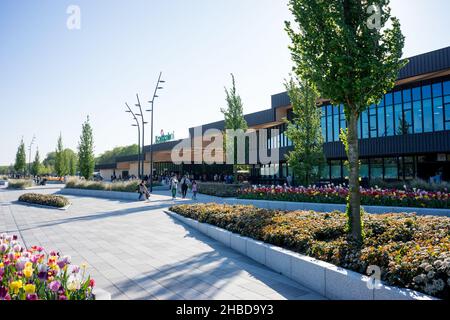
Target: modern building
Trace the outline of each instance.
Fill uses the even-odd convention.
[[[362,178],[366,180],[382,179],[387,180],[410,180],[416,178],[428,179],[442,172],[442,180],[450,180],[450,47],[409,58],[409,64],[402,69],[393,90],[385,95],[379,104],[370,106],[362,115],[359,124],[361,171]],[[268,148],[274,150],[279,149],[281,162],[270,165],[252,165],[251,176],[253,180],[262,183],[273,183],[285,181],[285,177],[292,173],[284,158],[294,146],[285,135],[286,128],[285,119],[290,119],[292,112],[289,96],[285,92],[272,96],[272,105],[270,109],[246,115],[246,119],[250,128],[257,129],[279,129],[279,135],[268,138]],[[321,107],[322,113],[322,131],[325,143],[324,147],[327,165],[321,177],[326,181],[344,181],[348,175],[345,165],[346,156],[343,144],[339,140],[340,129],[347,126],[342,106],[334,106],[324,99]],[[210,166],[188,163],[177,166],[171,162],[170,154],[173,147],[182,140],[153,145],[155,174],[167,172],[189,172],[201,177],[209,178],[216,173],[229,173],[233,169],[229,166],[221,165]],[[112,165],[97,166],[102,175],[107,178],[115,171],[117,176],[137,175],[137,156],[119,159]],[[214,129],[224,130],[224,120],[202,126],[203,130]],[[145,148],[146,172],[150,172],[150,146]],[[191,137],[195,128],[190,128]]]

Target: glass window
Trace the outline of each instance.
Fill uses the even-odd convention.
[[[411,102],[412,100],[411,93],[411,89],[408,89],[403,91],[403,102]]]
[[[423,131],[423,124],[422,122],[423,120],[422,105],[421,101],[416,101],[413,103],[414,123],[414,133],[422,133]]]
[[[411,134],[413,133],[412,118],[412,111],[410,110],[408,110],[404,112],[404,128],[403,128],[405,133],[403,134]]]
[[[423,101],[423,107],[424,127],[424,132],[432,132],[433,130],[433,120],[432,103],[430,99],[428,99]]]
[[[394,104],[401,104],[402,102],[402,92],[400,91],[398,91],[394,93]]]
[[[369,121],[368,112],[367,110],[362,113],[362,138],[364,139],[369,138]]]
[[[358,118],[357,127],[358,137],[360,140],[361,136],[361,115],[359,119]]]
[[[326,132],[327,128],[326,123],[326,117],[322,117],[321,120],[322,135],[323,135],[324,142],[327,142],[327,136]]]
[[[334,141],[339,141],[339,127],[340,123],[339,116],[339,112],[338,114],[339,109],[336,108],[335,110],[334,119]]]
[[[385,132],[385,111],[384,106],[378,106],[378,137],[383,137],[386,135]]]
[[[387,179],[398,179],[398,159],[396,158],[387,158],[385,159],[384,160],[384,178]]]
[[[450,95],[450,81],[447,81],[443,83],[443,87],[444,95]]]
[[[416,87],[418,88],[413,88],[412,92],[413,100],[414,101],[422,100],[421,99],[421,87]]]
[[[360,172],[360,176],[362,179],[367,178],[365,179],[369,178],[369,164],[367,159],[361,159]]]
[[[433,97],[438,97],[442,96],[442,83],[438,82],[440,83],[437,83],[433,84],[432,88],[433,92]]]
[[[370,171],[371,179],[383,179],[383,159],[372,159],[371,162]]]
[[[444,103],[450,103],[450,96],[445,96],[444,99]]]
[[[407,132],[403,119],[403,115],[402,106],[401,104],[397,104],[396,106],[395,104],[395,112],[394,117],[396,129],[396,134],[398,135],[402,135],[407,133]]]
[[[406,180],[411,180],[415,178],[414,173],[414,158],[410,157],[405,157],[404,159],[400,158],[400,177],[405,179]]]
[[[423,99],[427,99],[431,98],[431,85],[427,85],[429,86],[423,86],[422,89],[422,93]]]
[[[331,179],[340,179],[342,178],[341,171],[341,162],[339,161],[331,161]]]
[[[330,116],[328,116],[327,119],[327,142],[333,142],[333,118]]]
[[[321,179],[328,180],[330,179],[330,168],[329,164],[325,164],[323,167],[321,175]]]
[[[386,136],[393,136],[394,134],[394,112],[393,107],[391,104],[390,106],[386,106]]]
[[[346,166],[344,162],[343,165],[343,178],[346,180],[350,179],[349,178],[349,169],[347,165]]]
[[[445,107],[445,118],[446,122],[449,122],[450,120],[450,103],[448,104],[446,104]]]
[[[391,93],[389,93],[385,95],[385,104],[388,105],[392,105],[393,103],[393,94]]]
[[[433,103],[434,105],[434,127],[435,131],[443,131],[444,129],[443,116],[444,118],[443,112],[444,114],[442,98],[435,98]]]

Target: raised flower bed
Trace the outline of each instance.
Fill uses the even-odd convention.
[[[347,218],[345,214],[337,212],[325,214],[308,211],[287,212],[262,209],[258,209],[252,206],[236,206],[211,204],[173,206],[170,210],[185,217],[216,226],[240,235],[290,250],[365,275],[369,266],[378,266],[382,269],[381,280],[392,286],[414,290],[440,298],[450,299],[450,218],[440,217],[421,217],[412,215],[396,214],[374,215],[364,215],[364,230],[366,235],[362,247],[355,246],[347,237],[345,230]]]
[[[325,187],[301,187],[297,188],[277,187],[253,187],[240,190],[238,197],[241,199],[262,200],[296,202],[320,203],[337,204],[345,204],[349,193],[348,187],[342,186],[338,186],[330,185]],[[415,190],[398,190],[396,189],[388,190],[377,188],[365,189],[361,188],[361,201],[363,205],[374,206],[402,207],[423,208],[450,209],[450,194],[447,192],[433,192],[414,189]]]
[[[71,264],[71,260],[69,256],[62,256],[56,252],[46,253],[42,247],[34,246],[29,249],[24,248],[17,240],[17,236],[10,236],[6,234],[0,234],[0,300],[95,300],[95,295],[93,289],[96,282],[87,275],[85,265],[79,266]]]
[[[25,202],[23,203],[33,204],[52,207],[59,208],[63,208],[69,205],[70,203],[68,199],[62,196],[56,195],[49,195],[41,194],[29,193],[27,194],[21,195],[19,198],[19,202]]]
[[[24,190],[33,186],[33,184],[32,180],[9,180],[8,183],[8,189],[13,189]]]

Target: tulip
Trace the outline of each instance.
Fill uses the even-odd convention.
[[[54,292],[58,292],[58,291],[60,288],[61,287],[61,283],[58,281],[52,281],[49,285],[50,290]]]
[[[32,284],[26,284],[24,287],[25,293],[28,294],[34,294],[36,291],[36,286]]]
[[[33,293],[34,294],[29,294],[26,296],[26,300],[31,301],[37,301],[38,299],[38,298],[37,294]]]

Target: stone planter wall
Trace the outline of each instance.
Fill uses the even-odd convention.
[[[216,240],[250,258],[326,297],[335,300],[436,300],[431,297],[411,290],[401,289],[384,285],[371,289],[368,285],[372,280],[368,277],[352,271],[348,270],[278,247],[235,234],[223,229],[185,217],[170,211],[165,211],[168,215]]]

